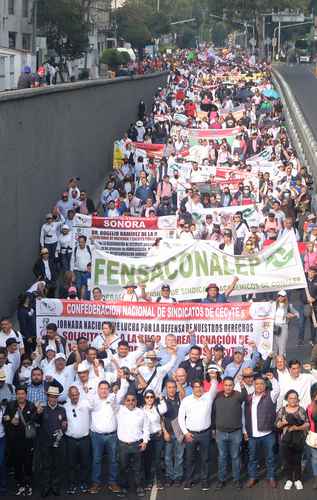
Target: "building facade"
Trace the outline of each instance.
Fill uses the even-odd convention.
[[[0,0],[0,47],[5,48],[19,50],[31,51],[32,45],[32,33],[33,29],[32,22],[33,0]]]

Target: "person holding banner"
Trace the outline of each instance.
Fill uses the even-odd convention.
[[[97,349],[101,357],[107,357],[109,353],[113,354],[117,351],[118,345],[120,341],[120,337],[116,335],[115,330],[115,325],[108,321],[102,323],[102,333],[96,336],[92,343],[91,342],[91,347]]]
[[[273,304],[274,324],[273,334],[274,336],[274,342],[273,351],[279,355],[286,356],[286,347],[288,339],[288,324],[291,319],[299,318],[299,314],[293,306],[289,303],[286,291],[282,290],[277,293],[277,297],[275,303]]]
[[[232,282],[227,288],[224,293],[220,293],[219,291],[219,287],[215,284],[213,283],[208,285],[206,289],[207,294],[206,298],[202,299],[201,300],[202,303],[224,303],[228,302],[227,297],[231,294],[240,278],[236,277],[235,276]]]

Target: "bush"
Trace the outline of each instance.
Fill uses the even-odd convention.
[[[79,80],[85,80],[89,79],[89,70],[87,69],[82,69],[79,74],[78,77]]]
[[[112,68],[115,68],[122,64],[124,65],[128,63],[130,60],[130,55],[126,52],[121,52],[116,49],[105,49],[102,54],[100,60],[101,63],[107,65]]]

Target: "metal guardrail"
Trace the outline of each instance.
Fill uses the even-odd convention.
[[[280,94],[284,109],[285,118],[288,126],[288,131],[292,141],[297,151],[300,160],[304,165],[308,167],[314,178],[315,184],[316,186],[317,178],[317,143],[298,102],[285,79],[283,77],[279,72],[277,68],[273,68],[273,82]]]

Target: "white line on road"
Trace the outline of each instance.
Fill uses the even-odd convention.
[[[155,500],[157,499],[157,495],[158,491],[156,484],[153,484],[153,485],[150,496],[150,500]]]

